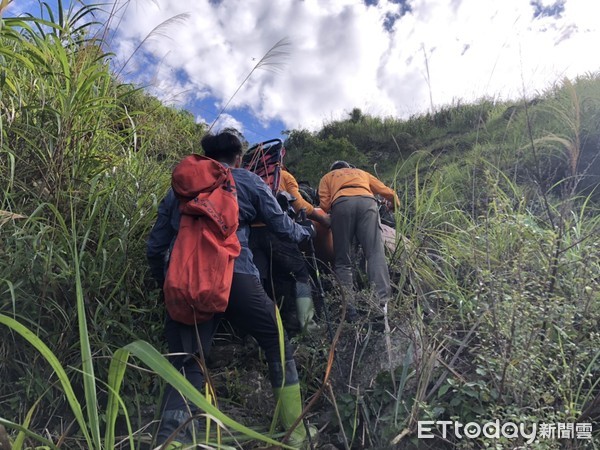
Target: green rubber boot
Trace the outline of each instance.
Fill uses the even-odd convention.
[[[320,328],[314,320],[314,306],[312,298],[308,297],[300,297],[296,299],[296,304],[297,316],[302,332],[311,332],[316,331]]]
[[[311,297],[311,285],[307,282],[297,281],[295,285],[296,301],[296,308],[297,316],[302,332],[310,332],[317,331],[319,327],[314,320],[315,311],[313,301]]]
[[[293,384],[279,388],[274,389],[275,398],[277,402],[277,409],[279,412],[279,419],[280,423],[286,431],[291,427],[302,412],[302,402],[299,384]],[[307,436],[306,428],[301,420],[290,436],[286,443],[292,447],[297,449],[304,450],[310,448],[310,444],[316,442],[317,430],[314,426],[309,426],[310,438],[310,442]]]

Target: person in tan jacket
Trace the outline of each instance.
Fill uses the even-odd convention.
[[[283,191],[287,192],[296,199],[291,205],[296,213],[299,213],[303,208],[306,212],[307,219],[311,219],[321,224],[326,227],[330,227],[330,217],[326,214],[319,214],[313,205],[305,200],[299,190],[298,182],[292,174],[284,168],[283,168],[280,173],[279,191]]]
[[[322,177],[319,184],[320,207],[326,212],[330,213],[335,258],[334,271],[348,294],[353,290],[352,258],[351,254],[353,238],[357,239],[363,250],[367,263],[367,273],[369,281],[374,287],[382,307],[386,306],[391,296],[391,288],[388,268],[385,256],[376,193],[395,206],[400,205],[397,194],[368,172],[353,167],[345,161],[336,161],[331,166],[329,172]],[[350,294],[346,319],[354,322],[357,318],[357,313]]]

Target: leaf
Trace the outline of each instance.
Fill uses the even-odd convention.
[[[194,403],[198,407],[233,429],[249,437],[274,445],[290,449],[293,448],[280,443],[251,429],[237,422],[224,414],[217,408],[209,403],[203,395],[179,372],[175,368],[170,362],[148,343],[144,341],[136,341],[124,347],[123,350],[130,352],[142,361],[176,389],[185,397]]]
[[[438,398],[439,398],[446,394],[448,390],[449,390],[451,386],[449,384],[445,384],[439,389],[438,394]]]
[[[104,447],[108,449],[114,448],[115,436],[115,426],[118,413],[118,396],[127,366],[127,361],[129,356],[129,352],[123,349],[119,349],[113,356],[109,369],[108,378],[108,398],[106,410],[106,427]]]
[[[82,431],[87,441],[91,442],[90,436],[87,427],[83,414],[81,406],[73,390],[67,375],[64,369],[58,359],[46,345],[34,334],[16,320],[2,314],[0,314],[0,322],[19,334],[31,344],[48,362],[59,379],[62,388],[76,420]]]
[[[15,429],[31,438],[40,443],[46,444],[46,446],[41,448],[58,449],[51,441],[44,437],[39,435],[32,432],[26,427],[22,425],[0,418],[0,424],[10,428]],[[35,448],[40,448],[39,446]],[[13,449],[15,448],[13,445]]]
[[[72,241],[73,262],[75,270],[75,277],[79,332],[79,336],[81,349],[82,367],[86,405],[88,420],[88,425],[92,433],[93,442],[97,449],[101,447],[100,428],[100,422],[98,414],[98,409],[95,374],[93,364],[85,311],[85,304],[81,279],[79,256],[77,248],[76,228],[74,221],[74,213],[73,216],[73,243]]]
[[[44,397],[40,397],[29,410],[26,415],[23,425],[24,429],[28,429],[30,424],[34,413],[40,401]],[[22,429],[18,435],[13,444],[12,449],[15,450],[20,450],[23,446],[26,434]]]

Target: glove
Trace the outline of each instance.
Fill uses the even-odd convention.
[[[310,234],[309,240],[310,239],[314,239],[316,236],[316,230],[314,225],[312,221],[308,219],[306,219],[298,223],[300,225],[307,230]]]

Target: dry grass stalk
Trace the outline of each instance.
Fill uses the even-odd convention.
[[[20,214],[16,214],[9,211],[1,210],[0,211],[0,227],[4,225],[8,222],[12,220],[20,219],[24,219],[28,217],[25,216]]]

